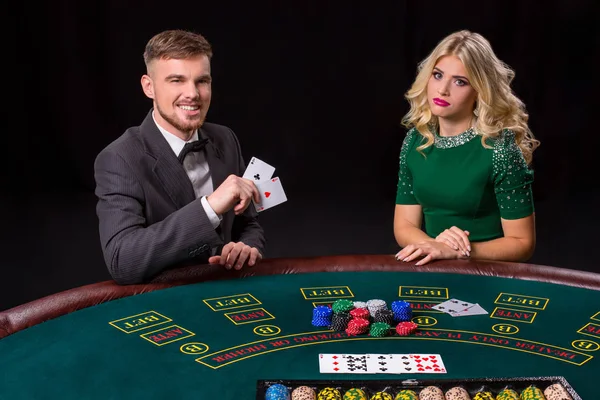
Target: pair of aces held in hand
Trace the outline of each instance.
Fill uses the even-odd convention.
[[[243,178],[251,180],[255,183],[260,195],[260,203],[254,203],[254,206],[257,212],[261,212],[287,201],[287,198],[284,191],[279,177],[272,178],[275,168],[261,160],[253,156],[244,173]]]

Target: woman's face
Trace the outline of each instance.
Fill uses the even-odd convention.
[[[439,118],[451,120],[456,122],[465,119],[471,119],[474,106],[477,97],[477,93],[471,85],[464,66],[460,59],[454,56],[443,56],[437,61],[427,85],[427,95],[430,108],[433,114]]]

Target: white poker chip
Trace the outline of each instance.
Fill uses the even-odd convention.
[[[355,301],[353,304],[355,308],[361,308],[365,309],[369,307],[368,306],[366,302],[359,301]]]

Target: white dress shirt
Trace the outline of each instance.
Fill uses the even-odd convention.
[[[191,152],[184,158],[183,166],[193,186],[196,198],[201,198],[201,203],[215,230],[220,224],[222,216],[217,215],[208,202],[206,196],[210,195],[214,190],[213,184],[208,164],[204,152]],[[185,141],[167,131],[157,123],[153,112],[152,117],[159,130],[167,141],[177,157],[187,142],[194,142],[198,140],[198,130],[196,130],[189,141]]]

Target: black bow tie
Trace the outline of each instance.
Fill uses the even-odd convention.
[[[208,139],[201,139],[196,141],[187,143],[185,145],[178,156],[178,159],[182,164],[187,154],[191,152],[198,152],[203,150],[208,142]]]

